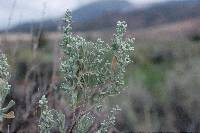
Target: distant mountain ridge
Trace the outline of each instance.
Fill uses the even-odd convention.
[[[128,12],[124,12],[122,13],[116,12],[109,14],[98,17],[100,18],[95,18],[94,20],[87,23],[76,25],[75,29],[84,31],[89,29],[92,30],[101,30],[109,28],[113,28],[118,20],[125,20],[128,24],[130,26],[128,26],[130,30],[137,29],[145,28],[157,25],[160,25],[168,23],[172,23],[189,19],[200,17],[200,1],[198,0],[191,0],[187,1],[185,0],[183,1],[171,1],[163,3],[155,4],[149,7]]]
[[[108,14],[112,12],[124,12],[122,11],[126,9],[125,8],[129,7],[133,4],[131,4],[125,0],[99,0],[101,1],[94,2],[87,5],[83,6],[72,12],[73,19],[73,23],[76,25],[80,23],[80,24],[91,21],[92,20],[101,16]],[[57,31],[60,25],[62,25],[62,18],[51,18],[53,19],[48,19],[43,21],[33,22],[26,22],[15,26],[10,29],[9,30],[9,31],[14,32],[30,32],[32,28],[33,29],[37,29],[42,25],[43,30],[48,31]]]
[[[200,17],[200,0],[193,0],[171,1],[163,3],[155,4],[149,7],[145,8],[138,9],[134,9],[134,6],[127,2],[122,0],[103,0],[101,1],[95,2],[88,5],[82,7],[76,10],[72,13],[73,19],[73,28],[76,31],[101,30],[113,28],[118,20],[125,20],[129,26],[129,30],[139,29],[144,28],[150,27],[155,25],[159,25],[181,21]],[[25,32],[30,31],[30,27],[39,27],[40,24],[43,23],[43,29],[49,31],[57,31],[60,24],[61,17],[60,18],[46,20],[42,22],[32,23],[25,23],[14,27],[9,31],[23,31]],[[132,8],[134,10],[125,10],[128,8]]]
[[[122,0],[103,0],[95,2],[94,2],[90,4],[84,6],[72,12],[73,20],[75,22],[87,22],[97,17],[105,15],[110,13],[111,12],[121,12],[131,5],[129,2]]]

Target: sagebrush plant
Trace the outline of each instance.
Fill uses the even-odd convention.
[[[63,40],[60,46],[63,52],[62,61],[61,60],[60,70],[63,77],[63,81],[61,85],[62,90],[64,90],[69,106],[71,114],[69,117],[70,122],[65,125],[66,132],[71,133],[86,133],[91,132],[106,133],[114,126],[115,122],[115,115],[120,109],[118,106],[114,107],[105,117],[105,110],[103,102],[104,102],[106,97],[115,95],[120,93],[125,86],[124,81],[124,76],[126,67],[131,61],[130,55],[131,55],[134,49],[133,45],[134,39],[129,38],[125,39],[124,35],[126,31],[127,24],[123,21],[124,22],[117,22],[116,33],[110,45],[99,39],[95,42],[88,41],[81,37],[73,35],[72,30],[72,19],[70,11],[68,10],[65,15],[65,21],[66,25],[64,29],[64,35]],[[48,128],[49,131],[54,125],[55,119],[52,119],[53,117],[52,113],[47,113],[48,108],[46,103],[44,97],[41,98],[40,104],[42,112],[41,119],[45,118],[49,122],[45,122],[46,124],[49,123],[49,125],[40,124],[41,129]],[[41,106],[45,105],[45,107]]]
[[[40,123],[39,125],[40,129],[40,132],[43,133],[50,133],[50,130],[55,127],[58,127],[60,132],[63,133],[65,133],[65,115],[53,109],[49,109],[47,104],[48,102],[45,96],[43,95],[40,101],[39,102],[39,106],[41,109]]]
[[[11,86],[9,85],[8,81],[10,77],[10,74],[8,70],[9,65],[8,65],[6,56],[4,56],[6,55],[0,52],[0,122],[4,121],[3,120],[3,118],[14,118],[15,116],[14,117],[14,112],[12,111],[8,113],[8,110],[16,103],[12,100],[6,105],[8,106],[3,107],[5,100],[6,96],[9,94]]]

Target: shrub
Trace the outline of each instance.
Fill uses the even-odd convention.
[[[3,118],[14,118],[15,116],[14,117],[14,112],[12,111],[8,113],[8,110],[16,103],[12,100],[10,101],[6,107],[3,107],[5,100],[5,99],[8,94],[10,90],[10,86],[11,87],[8,83],[8,81],[10,77],[10,75],[8,71],[8,65],[6,56],[4,54],[0,53],[0,122],[4,121],[3,120]]]
[[[66,131],[69,133],[77,133],[92,132],[103,133],[107,132],[111,129],[115,122],[115,114],[120,110],[118,106],[114,107],[108,114],[106,117],[106,109],[103,105],[105,100],[108,96],[113,96],[119,94],[125,86],[124,83],[124,76],[126,67],[131,61],[130,56],[134,49],[133,45],[134,39],[124,39],[124,34],[126,31],[127,24],[123,21],[124,22],[117,22],[116,33],[113,40],[112,39],[112,44],[108,44],[98,38],[96,42],[87,41],[83,38],[72,34],[72,29],[71,25],[72,21],[71,14],[68,10],[65,16],[66,27],[65,25],[63,41],[60,45],[63,52],[63,55],[60,68],[60,71],[63,77],[63,81],[61,85],[62,90],[64,90],[68,103],[70,110],[69,121],[67,125],[64,121],[64,115],[53,110],[48,109],[47,101],[44,95],[40,101],[41,112],[40,125],[40,129],[44,132],[49,132],[54,127],[58,127],[59,125],[54,123],[58,121],[62,121],[60,125],[64,123]],[[64,132],[62,126],[62,130],[60,127],[60,132]]]
[[[200,34],[196,33],[194,33],[190,36],[190,40],[194,42],[199,42],[200,40]]]

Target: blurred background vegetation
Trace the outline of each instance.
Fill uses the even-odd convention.
[[[118,96],[107,100],[108,105],[116,104],[120,105],[122,109],[121,113],[117,116],[116,128],[122,132],[138,132],[136,131],[149,132],[165,131],[172,132],[185,131],[196,132],[200,131],[200,29],[200,0],[187,0],[160,2],[144,6],[138,6],[126,1],[103,0],[105,1],[90,2],[90,3],[73,10],[73,25],[74,33],[93,41],[100,37],[104,40],[109,41],[113,36],[115,25],[118,20],[125,20],[128,25],[127,37],[132,37],[136,38],[135,45],[135,51],[132,56],[133,63],[128,66],[125,81],[128,87]],[[7,29],[2,29],[0,33],[0,48],[7,54],[11,68],[10,69],[12,76],[10,80],[12,87],[11,93],[7,100],[11,98],[15,100],[16,104],[14,108],[16,118],[12,120],[4,120],[3,127],[6,131],[9,125],[11,131],[18,132],[37,131],[38,115],[38,101],[43,94],[48,94],[49,106],[58,110],[67,111],[62,93],[59,89],[60,78],[59,69],[59,58],[62,56],[58,46],[62,38],[62,30],[60,30],[63,24],[62,17],[58,17],[31,22],[26,22],[15,25]]]

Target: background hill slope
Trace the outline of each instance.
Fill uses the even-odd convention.
[[[125,20],[129,25],[129,30],[142,29],[154,26],[171,23],[183,21],[200,17],[200,0],[180,1],[172,1],[163,3],[155,4],[149,7],[143,8],[137,8],[125,1],[120,0],[118,1],[111,0],[109,1],[101,1],[92,3],[79,8],[72,13],[73,19],[73,26],[75,31],[103,30],[108,29],[113,29],[113,28],[118,20]],[[62,25],[61,18],[54,18],[46,20],[39,22],[30,23],[25,23],[15,26],[9,30],[14,32],[18,31],[25,32],[30,32],[31,27],[36,29],[42,25],[43,29],[47,31],[57,31],[59,26]]]

